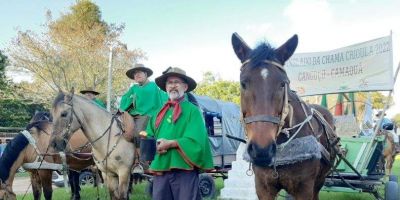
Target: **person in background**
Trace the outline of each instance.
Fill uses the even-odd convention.
[[[203,117],[198,107],[188,101],[184,94],[191,91],[198,85],[191,77],[186,76],[186,72],[181,69],[171,67],[159,77],[155,79],[156,83],[162,90],[167,92],[169,99],[151,120],[147,127],[145,134],[146,137],[153,137],[157,140],[156,155],[150,166],[150,171],[154,174],[153,183],[153,200],[194,200],[201,199],[199,188],[199,179],[198,175],[201,170],[212,170],[214,166],[208,137]]]
[[[80,91],[80,93],[84,95],[87,99],[91,100],[97,105],[102,108],[106,109],[106,105],[100,100],[95,97],[100,94],[100,93],[90,88],[89,89],[83,90]]]

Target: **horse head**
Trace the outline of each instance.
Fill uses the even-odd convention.
[[[63,151],[66,147],[69,140],[72,134],[82,126],[77,115],[81,115],[77,109],[74,109],[74,95],[73,91],[69,93],[65,94],[64,92],[60,91],[57,96],[53,103],[52,109],[53,123],[53,131],[52,136],[50,142],[52,148],[59,151]]]
[[[0,200],[16,200],[17,198],[16,199],[16,194],[12,191],[10,186],[8,186],[8,184],[2,182],[2,180],[0,180]]]
[[[38,147],[42,151],[44,152],[46,147],[48,146],[49,137],[51,136],[52,130],[52,117],[49,112],[36,112],[35,114],[26,127],[26,130],[28,130],[37,143]]]
[[[241,102],[242,115],[244,120],[246,133],[249,140],[247,150],[253,163],[256,165],[266,167],[272,163],[276,153],[276,139],[287,118],[289,110],[288,98],[289,84],[289,79],[283,66],[288,59],[293,55],[298,43],[298,37],[295,35],[279,48],[275,49],[271,47],[268,43],[262,43],[253,50],[247,45],[237,33],[232,34],[232,43],[235,53],[240,60],[242,64],[240,76]]]

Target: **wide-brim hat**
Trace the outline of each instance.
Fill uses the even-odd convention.
[[[145,67],[143,64],[137,63],[139,64],[135,64],[133,68],[129,69],[126,73],[126,74],[129,78],[134,79],[134,74],[138,71],[142,71],[146,73],[148,78],[149,77],[153,74],[153,71],[149,68]]]
[[[87,88],[89,89],[81,90],[80,93],[82,94],[89,93],[93,93],[95,95],[101,94],[100,93],[91,88]]]
[[[186,92],[189,92],[195,89],[197,85],[197,84],[194,79],[190,78],[192,77],[187,76],[185,71],[177,67],[169,67],[165,72],[164,70],[163,74],[155,79],[156,84],[164,91],[166,91],[166,82],[168,77],[173,76],[178,77],[184,80],[184,81],[188,86],[188,88]]]

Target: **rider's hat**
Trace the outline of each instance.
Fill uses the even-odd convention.
[[[187,76],[185,71],[177,67],[170,67],[168,68],[163,73],[163,74],[155,79],[156,84],[164,91],[166,91],[166,82],[168,77],[173,76],[178,77],[184,80],[184,81],[188,86],[188,88],[186,92],[189,92],[196,88],[197,84],[196,84],[195,80],[188,76]]]
[[[81,90],[80,93],[83,94],[87,93],[91,93],[95,95],[101,94],[100,93],[91,88],[87,88],[89,89]]]
[[[126,73],[126,74],[129,78],[134,79],[134,74],[138,71],[142,71],[146,73],[148,78],[149,77],[153,74],[153,71],[149,68],[146,67],[142,64],[138,63],[136,64],[135,64],[133,68],[129,69]]]

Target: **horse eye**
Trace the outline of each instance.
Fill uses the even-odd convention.
[[[241,82],[240,80],[240,85],[242,89],[246,89],[248,81],[246,80],[242,80]]]
[[[241,87],[242,89],[246,89],[246,86],[244,82],[240,82]]]
[[[61,113],[61,117],[65,117],[69,114],[68,113],[67,111],[64,111]]]
[[[286,83],[285,82],[281,82],[281,86],[280,84],[281,87],[285,87]]]

